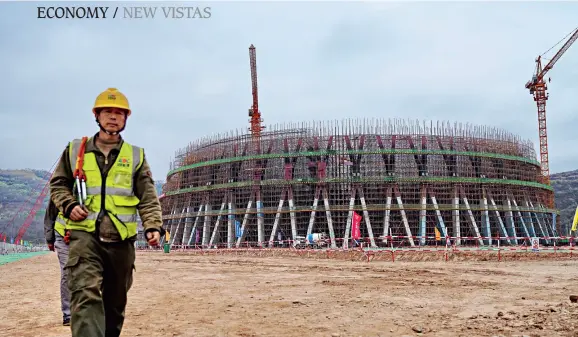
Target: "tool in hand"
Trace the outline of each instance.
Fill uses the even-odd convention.
[[[88,137],[84,136],[82,139],[77,158],[75,170],[73,175],[76,183],[78,195],[78,200],[81,206],[83,206],[87,196],[86,187],[86,176],[83,170],[84,156],[85,152],[86,144]]]

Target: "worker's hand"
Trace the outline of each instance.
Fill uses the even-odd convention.
[[[160,232],[158,231],[152,231],[154,232],[149,232],[146,234],[146,238],[149,245],[152,246],[156,246],[159,244],[160,240]]]
[[[74,207],[71,213],[69,218],[74,221],[80,221],[84,220],[88,216],[88,212],[86,208],[83,206],[78,205]]]
[[[54,244],[47,244],[49,250],[54,252],[55,251],[54,246]]]

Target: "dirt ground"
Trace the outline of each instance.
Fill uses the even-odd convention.
[[[401,254],[393,263],[390,258],[376,258],[370,262],[359,256],[342,256],[335,259],[308,256],[255,256],[248,253],[205,255],[174,252],[167,254],[156,252],[138,252],[134,287],[130,290],[123,336],[410,336],[578,336],[578,304],[569,303],[569,294],[578,294],[578,256],[547,255],[550,260],[514,261],[514,257],[504,253],[500,263],[494,255],[488,255],[487,261],[468,261],[462,256],[451,256],[448,261],[410,261]],[[0,336],[70,336],[69,328],[62,327],[59,299],[59,272],[56,254],[52,253],[0,266]]]

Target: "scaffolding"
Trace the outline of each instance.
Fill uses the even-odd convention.
[[[267,126],[256,146],[250,134],[237,131],[201,139],[177,151],[163,188],[162,206],[164,227],[170,229],[172,246],[205,248],[272,247],[288,241],[288,248],[311,234],[323,234],[331,248],[349,248],[360,240],[352,240],[353,219],[361,217],[359,228],[363,242],[369,247],[381,247],[393,244],[411,247],[433,245],[441,239],[456,245],[492,246],[499,240],[501,245],[519,245],[537,237],[546,245],[559,231],[556,209],[547,208],[549,198],[553,198],[553,188],[540,182],[540,166],[532,143],[506,131],[490,127],[444,122],[426,122],[399,120],[360,119],[289,124]]]

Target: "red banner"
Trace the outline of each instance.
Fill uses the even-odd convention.
[[[360,228],[360,227],[362,216],[358,214],[355,212],[353,212],[353,218],[351,232],[351,237],[356,240],[360,238],[361,237]]]

